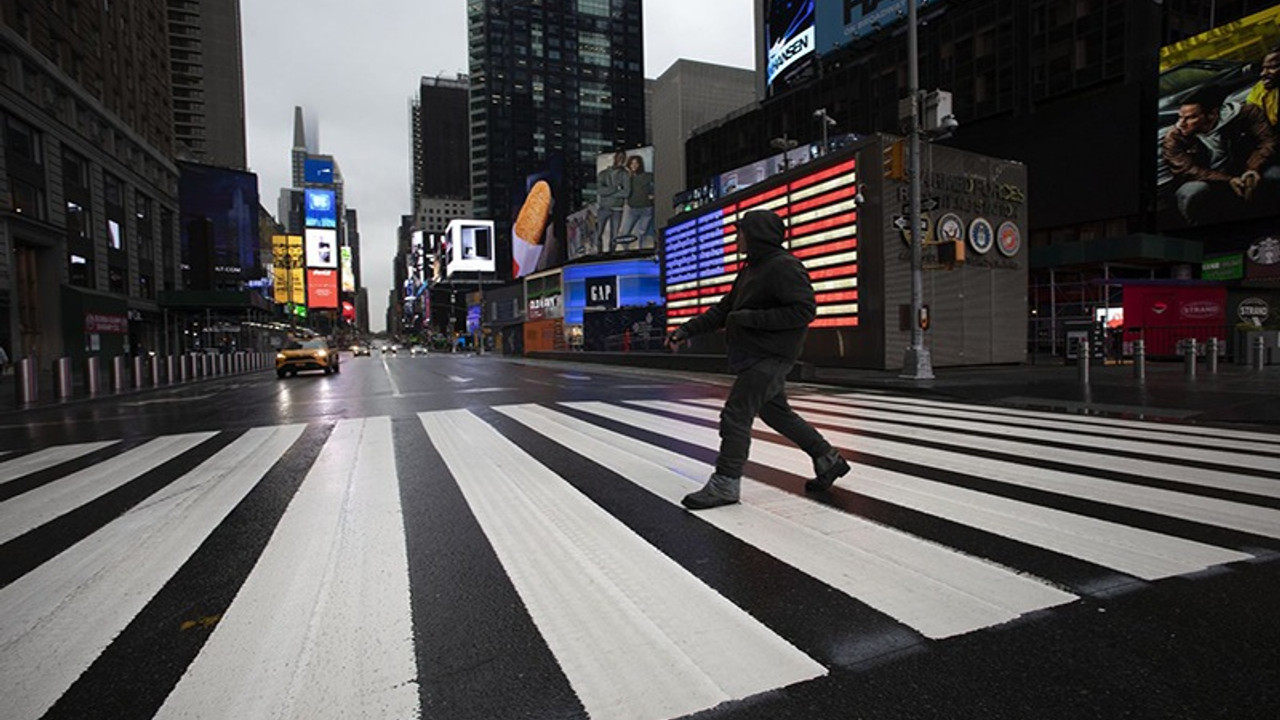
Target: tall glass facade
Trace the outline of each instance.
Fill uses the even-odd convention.
[[[470,57],[471,182],[475,217],[496,221],[499,276],[509,276],[511,224],[527,191],[527,180],[553,167],[563,168],[556,213],[575,211],[594,199],[597,154],[645,145],[642,0],[470,0],[468,8]]]

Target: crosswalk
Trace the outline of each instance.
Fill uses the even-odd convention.
[[[799,394],[792,404],[846,454],[854,468],[829,494],[805,495],[810,459],[759,424],[740,504],[697,514],[682,510],[679,498],[702,484],[714,465],[720,399],[703,398],[507,405],[57,446],[0,455],[0,690],[7,718],[488,718],[505,717],[676,718],[822,677],[904,649],[924,649],[973,632],[1041,621],[1084,597],[1274,556],[1280,545],[1280,435],[945,403],[883,394]]]

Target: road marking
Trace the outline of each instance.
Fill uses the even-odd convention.
[[[389,417],[339,421],[283,516],[260,558],[203,648],[155,718],[355,718],[416,718],[420,716],[409,594],[408,565]]]
[[[6,608],[0,632],[0,696],[5,698],[7,720],[33,720],[42,716],[155,595],[300,435],[305,425],[290,425],[273,428],[253,428],[209,459],[150,498],[59,555],[0,590],[0,608]]]
[[[122,402],[119,404],[126,407],[140,407],[150,405],[180,403],[203,400],[214,397],[213,393],[195,396],[185,397],[163,398],[142,401]],[[227,387],[226,390],[229,391],[236,389],[235,387]]]
[[[598,720],[618,718],[659,719],[690,714],[725,702],[824,675],[827,670],[686,571],[484,422],[465,410],[419,414],[424,427],[445,461],[529,613],[591,718]]]
[[[1076,596],[1036,580],[893,529],[884,527],[743,477],[742,503],[697,517],[936,640],[1004,623],[1033,611],[1072,602]],[[709,465],[545,408],[523,405],[497,409],[674,504],[714,470]],[[670,426],[672,421],[636,410],[595,402],[565,403],[565,406],[628,423],[653,418]],[[682,427],[680,437],[687,442],[719,443],[714,428]]]
[[[870,466],[853,464],[853,473],[840,482],[852,491],[1069,556],[1148,580],[1200,571],[1213,566],[1251,559],[1253,555],[992,495]],[[788,444],[755,440],[752,445],[752,458],[755,462],[803,476],[813,473],[809,458]],[[634,404],[706,420],[717,420],[717,410],[661,401],[641,401]],[[644,424],[645,429],[684,440],[693,432],[689,426],[665,416],[655,416]],[[965,472],[965,465],[955,462],[942,466],[953,472]],[[772,431],[759,419],[753,428],[763,431]],[[624,420],[633,424],[642,420],[628,414]],[[1035,468],[1025,468],[1023,472],[1035,472]]]
[[[69,512],[131,481],[215,436],[215,431],[182,435],[162,436],[114,457],[0,503],[0,543],[6,542]]]
[[[117,440],[63,445],[47,448],[0,463],[0,483],[7,482],[57,465],[83,456],[115,444]]]

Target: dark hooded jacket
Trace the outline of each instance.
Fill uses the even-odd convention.
[[[758,210],[745,213],[738,224],[738,238],[747,248],[747,262],[740,270],[731,290],[715,305],[682,325],[679,332],[688,337],[725,328],[729,367],[735,372],[746,368],[763,358],[781,358],[793,361],[800,356],[809,325],[816,316],[816,303],[808,272],[800,260],[783,247],[785,229],[782,220],[770,211]]]

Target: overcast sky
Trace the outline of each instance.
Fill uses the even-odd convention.
[[[258,176],[262,204],[275,216],[279,189],[290,185],[293,107],[302,106],[306,115],[319,123],[319,151],[334,156],[344,174],[346,206],[358,210],[362,249],[361,272],[370,302],[370,325],[375,331],[383,329],[399,218],[411,212],[409,193],[410,176],[409,107],[421,77],[467,73],[466,0],[371,0],[353,5],[349,0],[241,0],[249,166]],[[645,75],[654,79],[680,58],[745,68],[754,66],[752,0],[644,0]]]

